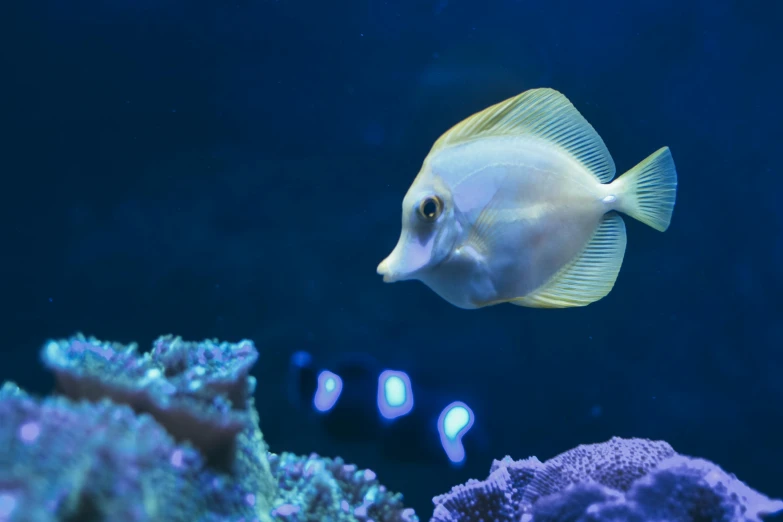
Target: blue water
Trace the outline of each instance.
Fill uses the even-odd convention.
[[[3,350],[0,354],[0,380],[11,379],[36,394],[49,392],[51,379],[38,364],[38,350],[46,339],[81,332],[104,339],[147,344],[167,332],[188,338],[253,339],[260,350],[257,399],[264,434],[273,451],[316,452],[370,468],[425,519],[432,512],[430,498],[471,477],[485,478],[493,458],[550,457],[578,444],[632,436],[666,439],[678,452],[709,458],[768,496],[783,496],[783,463],[783,174],[780,167],[783,112],[781,69],[783,3],[712,0],[630,2],[409,0],[400,1],[72,2],[5,2],[0,9],[0,62],[2,241]],[[552,87],[564,93],[604,139],[621,173],[663,145],[671,148],[680,179],[672,226],[663,234],[627,218],[628,246],[616,286],[606,298],[583,309],[537,310],[504,305],[466,312],[450,305],[418,282],[383,284],[374,269],[393,247],[399,235],[401,200],[435,139],[452,124],[487,106],[534,87]],[[462,438],[466,458],[459,467],[450,461],[438,435],[437,418],[455,400],[469,406],[474,422]],[[401,408],[398,397],[378,398],[378,377],[384,369],[403,373],[410,379],[411,411],[390,421],[379,414],[379,400]],[[321,369],[341,378],[341,393],[333,410],[317,412],[312,402]]]

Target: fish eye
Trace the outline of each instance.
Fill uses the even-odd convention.
[[[428,196],[421,201],[418,208],[419,215],[426,221],[434,221],[439,217],[443,209],[443,204],[441,199],[436,196]]]

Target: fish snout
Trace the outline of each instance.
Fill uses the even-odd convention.
[[[416,241],[411,238],[409,234],[403,233],[394,248],[382,262],[377,266],[377,273],[383,276],[383,281],[389,283],[416,279],[421,270],[427,266],[430,259],[430,248],[426,245],[421,245]]]
[[[392,271],[390,266],[391,264],[390,259],[391,256],[385,259],[378,265],[377,269],[377,273],[383,277],[383,281],[387,283],[395,282],[397,279],[394,275]]]

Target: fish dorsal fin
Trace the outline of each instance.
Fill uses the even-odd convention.
[[[563,94],[551,88],[540,88],[526,91],[516,96],[491,106],[469,117],[452,127],[437,140],[431,149],[431,153],[447,146],[487,137],[531,135],[546,140],[567,152],[580,162],[603,183],[611,181],[615,174],[615,164],[603,140],[594,129]]]
[[[578,257],[569,265],[556,274],[540,288],[525,297],[512,300],[511,304],[537,308],[562,308],[584,306],[599,300],[609,293],[613,287],[621,267],[626,245],[626,232],[623,220],[618,214],[611,213],[605,216],[590,241]]]

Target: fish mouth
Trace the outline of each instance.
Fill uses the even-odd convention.
[[[383,282],[387,283],[391,283],[395,282],[399,280],[399,275],[394,273],[390,268],[390,263],[388,257],[379,264],[376,271],[379,275],[383,276]]]
[[[387,258],[382,261],[377,267],[376,272],[383,277],[383,282],[387,283],[391,283],[413,279],[418,270],[406,270],[402,266],[401,268],[399,259],[395,258],[394,254],[390,254]]]

